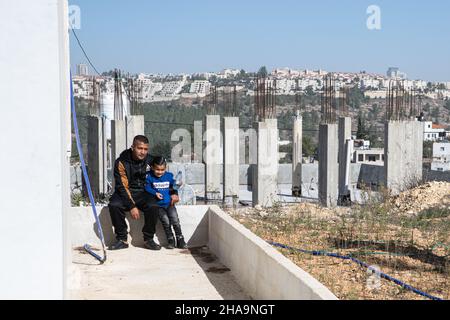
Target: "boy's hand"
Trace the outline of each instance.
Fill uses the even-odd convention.
[[[170,205],[172,206],[179,202],[179,196],[174,194],[174,195],[171,196],[171,203]]]
[[[156,193],[156,197],[160,200],[163,200],[163,195],[160,193]]]

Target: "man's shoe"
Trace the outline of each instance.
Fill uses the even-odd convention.
[[[150,250],[154,250],[156,251],[161,249],[161,246],[158,244],[152,239],[151,240],[147,240],[144,244],[145,248],[149,249]]]
[[[110,249],[108,250],[118,250],[125,249],[129,247],[129,244],[126,242],[122,240],[118,240],[108,248]]]
[[[173,238],[169,238],[168,240],[168,244],[166,248],[169,249],[174,249],[175,247],[175,239]]]
[[[186,249],[188,248],[186,243],[184,239],[184,237],[180,237],[178,238],[177,239],[177,248],[182,249]]]

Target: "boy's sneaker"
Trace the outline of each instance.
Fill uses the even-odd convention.
[[[173,238],[169,238],[168,240],[168,244],[166,248],[169,249],[174,249],[175,247],[175,239]]]
[[[178,238],[177,239],[177,248],[182,249],[186,249],[188,248],[186,243],[184,239],[184,237],[180,237]]]
[[[158,244],[152,239],[145,241],[144,245],[145,247],[146,248],[150,250],[154,250],[156,251],[161,249],[161,246]]]
[[[118,240],[108,248],[110,249],[108,250],[116,250],[125,249],[129,247],[129,244],[126,242],[122,240]]]

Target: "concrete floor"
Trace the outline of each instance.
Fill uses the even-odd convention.
[[[154,299],[167,300],[226,300],[231,299],[244,300],[251,299],[242,290],[236,282],[229,269],[222,265],[212,253],[205,247],[186,250],[175,249],[171,250],[152,251],[135,247],[131,247],[127,249],[118,251],[108,251],[108,261],[103,265],[99,265],[97,261],[82,250],[73,250],[73,262],[69,268],[69,276],[68,287],[70,299],[139,299],[150,300]]]

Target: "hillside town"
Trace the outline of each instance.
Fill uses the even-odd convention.
[[[243,70],[235,69],[225,69],[219,72],[209,72],[189,74],[148,74],[142,73],[135,75],[127,75],[127,77],[134,79],[139,90],[139,97],[142,102],[167,101],[183,98],[191,98],[204,97],[209,94],[211,86],[219,84],[231,84],[236,85],[238,91],[246,91],[249,96],[253,94],[255,77],[263,71],[256,73],[249,73]],[[364,91],[364,95],[369,98],[386,98],[390,80],[401,80],[405,89],[417,92],[428,98],[446,100],[450,98],[450,82],[431,82],[419,79],[415,80],[408,79],[406,74],[402,72],[397,68],[389,68],[386,75],[362,72],[357,73],[343,72],[333,72],[336,87],[355,86]],[[294,95],[299,92],[321,92],[323,85],[323,79],[329,72],[322,70],[295,70],[287,68],[275,69],[267,75],[271,80],[276,81],[276,94],[281,95]],[[76,97],[88,99],[92,96],[92,84],[87,65],[78,65],[77,74],[74,78],[74,90]],[[113,72],[102,74],[98,80],[106,85],[113,82]]]

